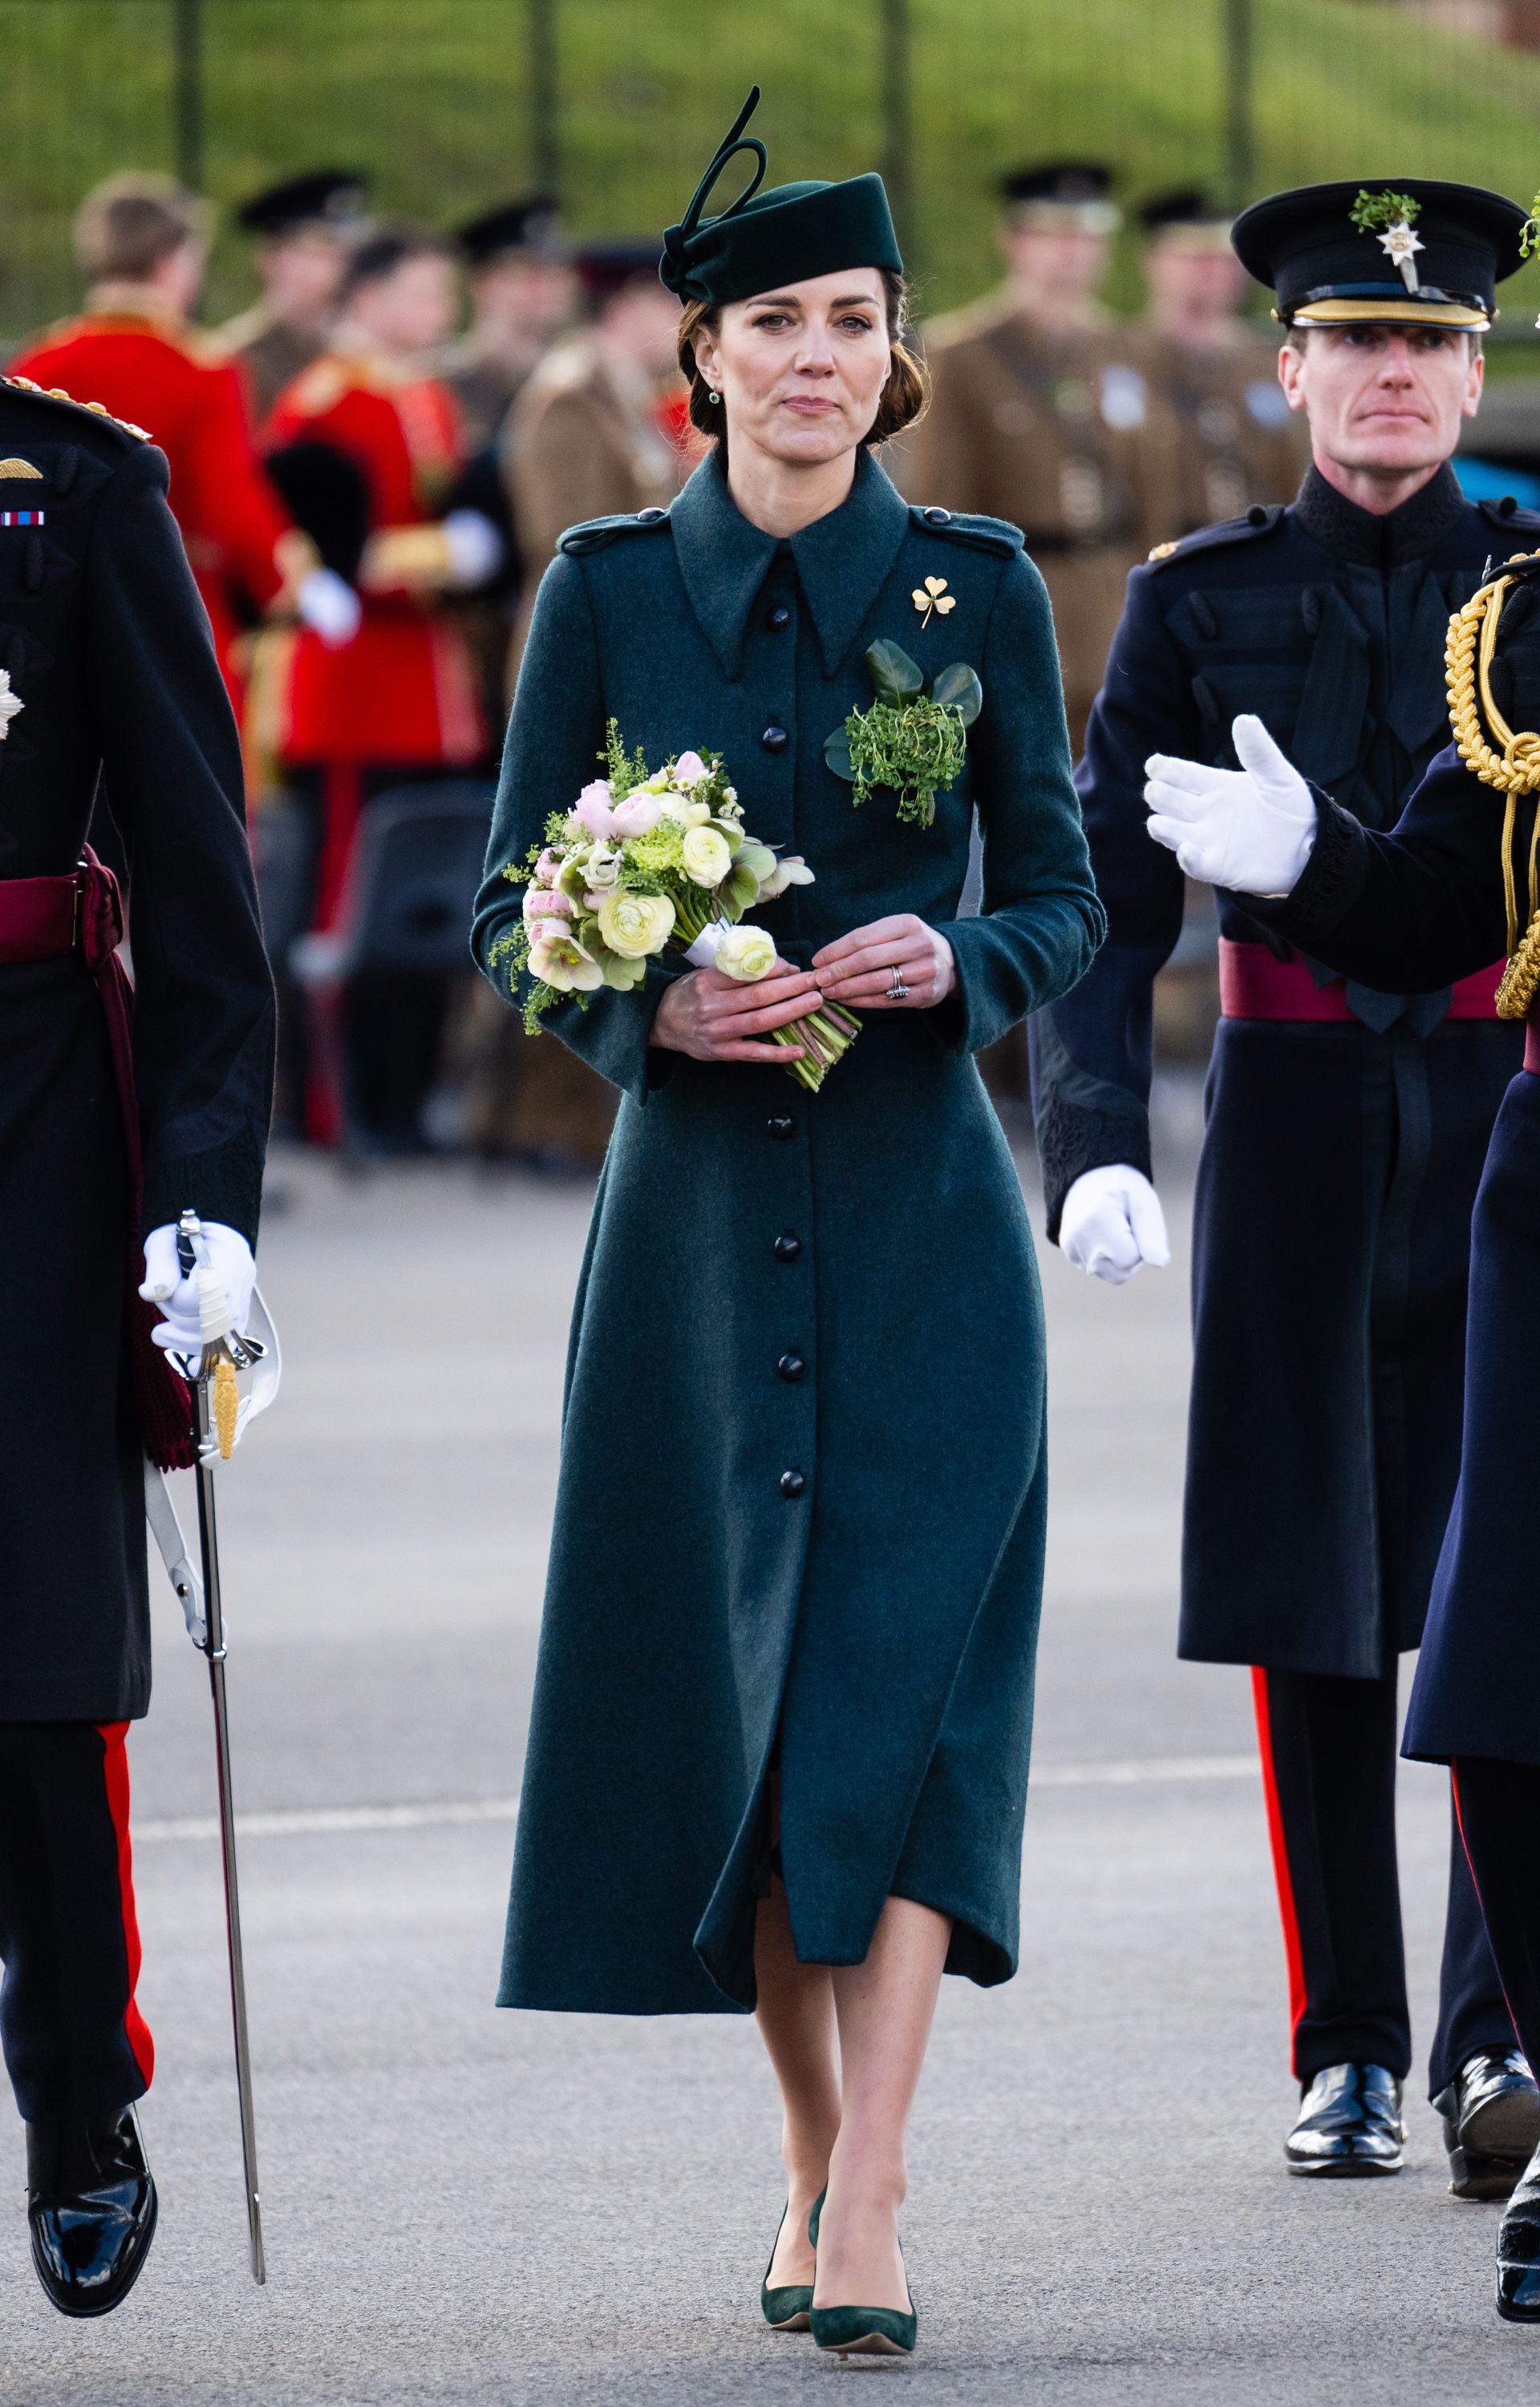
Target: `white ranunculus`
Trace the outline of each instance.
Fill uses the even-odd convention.
[[[815,881],[813,874],[800,856],[787,855],[776,862],[772,875],[763,883],[761,900],[774,899],[794,885],[809,885]]]
[[[774,941],[768,932],[748,924],[740,924],[727,931],[717,946],[713,966],[725,974],[742,982],[756,982],[769,975],[777,958]]]
[[[683,829],[689,830],[706,823],[712,815],[707,804],[671,794],[666,806],[669,817]]]
[[[699,825],[689,829],[683,842],[683,864],[686,875],[698,885],[709,889],[718,887],[732,866],[732,848],[719,831],[708,825]]]
[[[600,938],[612,951],[627,959],[638,960],[661,951],[673,929],[676,907],[669,898],[620,890],[608,896],[597,916]]]

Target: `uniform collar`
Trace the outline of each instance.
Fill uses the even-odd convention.
[[[1446,463],[1416,494],[1391,513],[1376,516],[1349,501],[1325,480],[1312,463],[1293,509],[1296,521],[1325,548],[1353,564],[1388,570],[1428,552],[1450,530],[1466,505],[1453,469]]]
[[[909,510],[883,469],[862,449],[850,495],[838,508],[792,535],[788,547],[816,631],[827,675],[834,677],[848,653],[909,530]],[[778,548],[778,539],[753,525],[734,505],[714,453],[697,469],[671,509],[677,556],[693,610],[729,680],[740,677],[748,616]]]

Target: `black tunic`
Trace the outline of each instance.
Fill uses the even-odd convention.
[[[0,381],[0,662],[21,705],[0,741],[0,880],[66,876],[78,862],[94,807],[106,806],[131,887],[131,947],[137,990],[134,1048],[145,1168],[143,1227],[173,1220],[186,1204],[255,1239],[270,1092],[272,1004],[247,847],[239,745],[208,628],[169,508],[164,456],[108,417]],[[54,961],[0,963],[0,1254],[8,1276],[0,1326],[0,1720],[128,1718],[147,1710],[149,1659],[141,1447],[121,1374],[127,1154],[99,993],[78,952]]]
[[[1389,1652],[1417,1645],[1458,1465],[1469,1219],[1488,1136],[1520,1046],[1511,1026],[1445,1018],[1449,996],[1386,993],[1349,984],[1341,1023],[1223,1020],[1210,1068],[1194,1235],[1194,1339],[1180,1649],[1187,1658],[1362,1677],[1379,1676]],[[1071,1183],[1091,1166],[1123,1161],[1150,1174],[1151,986],[1180,933],[1185,887],[1175,858],[1147,836],[1144,761],[1152,750],[1233,766],[1232,718],[1254,710],[1299,768],[1359,824],[1389,827],[1446,735],[1443,656],[1448,619],[1479,583],[1486,561],[1534,546],[1540,517],[1464,503],[1448,468],[1403,507],[1380,519],[1354,507],[1311,470],[1297,503],[1206,531],[1129,578],[1128,599],[1077,777],[1110,936],[1086,979],[1033,1023],[1034,1085],[1052,1236]],[[1270,941],[1245,897],[1220,895],[1222,933],[1242,942]]]

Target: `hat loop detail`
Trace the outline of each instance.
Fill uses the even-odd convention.
[[[742,152],[753,153],[756,161],[756,173],[747,186],[712,222],[736,216],[756,193],[768,170],[768,155],[764,144],[756,136],[743,137],[743,129],[759,103],[760,87],[754,85],[731,129],[718,148],[685,213],[679,232],[682,237],[690,235],[699,224],[704,205],[733,157]]]

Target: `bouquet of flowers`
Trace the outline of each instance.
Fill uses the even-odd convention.
[[[532,846],[526,863],[508,863],[502,874],[525,888],[521,923],[495,942],[489,958],[506,971],[515,1000],[525,977],[525,1029],[537,1034],[543,1015],[570,994],[586,1009],[587,995],[604,986],[625,992],[644,983],[648,961],[672,949],[748,984],[769,976],[777,959],[774,940],[764,929],[741,924],[746,912],[797,885],[812,884],[814,874],[798,855],[782,858],[744,832],[741,804],[720,756],[685,750],[651,774],[640,750],[629,755],[611,719],[603,759],[607,774],[586,787],[570,811],[549,817],[544,846]],[[859,1032],[859,1019],[831,1003],[770,1033],[776,1043],[803,1048],[787,1072],[813,1092]]]

